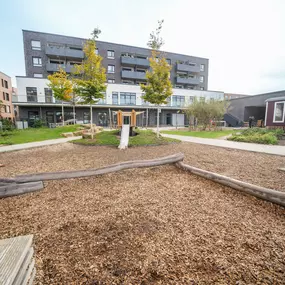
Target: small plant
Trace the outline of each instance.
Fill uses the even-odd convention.
[[[44,126],[44,124],[42,120],[36,119],[34,122],[32,127],[36,128],[40,128]]]
[[[15,127],[12,121],[8,119],[4,118],[2,120],[1,118],[2,126],[2,130],[5,131],[11,131],[15,129]]]

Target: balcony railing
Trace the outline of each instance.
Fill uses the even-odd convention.
[[[123,78],[133,79],[144,80],[146,79],[146,73],[142,72],[128,71],[124,71],[123,69],[121,76]]]
[[[150,66],[149,61],[148,59],[137,58],[131,57],[122,56],[121,59],[121,63],[122,65],[139,66],[144,67],[148,67]]]
[[[199,85],[199,80],[198,78],[184,77],[177,77],[176,80],[177,84],[186,84],[195,85]]]
[[[71,73],[72,69],[73,69],[73,65],[67,64],[59,64],[51,63],[47,63],[46,68],[48,72],[57,72],[60,68],[64,69],[67,73]]]
[[[58,57],[63,57],[78,58],[83,59],[84,57],[84,52],[81,50],[72,49],[65,47],[56,47],[46,46],[46,47],[45,51],[46,55]]]
[[[199,65],[191,66],[193,65],[181,64],[177,63],[177,71],[187,72],[191,72],[196,73],[200,72],[200,68]]]

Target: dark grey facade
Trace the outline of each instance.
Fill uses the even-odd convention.
[[[32,31],[23,30],[23,35],[26,75],[28,77],[41,77],[46,78],[48,74],[52,73],[58,70],[59,65],[65,68],[67,72],[71,72],[73,65],[81,62],[84,56],[82,49],[86,39]],[[145,80],[145,72],[149,67],[149,63],[148,59],[151,55],[151,50],[149,49],[99,41],[96,41],[98,52],[103,58],[102,62],[106,70],[108,83],[129,84],[139,84]],[[208,73],[209,61],[208,59],[174,53],[164,52],[166,58],[172,67],[171,74],[171,78],[172,84],[178,88],[182,88],[200,90],[208,90]]]
[[[272,98],[285,96],[285,91],[280,91],[261,94],[239,98],[229,100],[230,104],[226,116],[225,114],[225,119],[229,125],[234,127],[244,122],[248,122],[250,116],[254,116],[255,120],[265,120],[266,100]]]

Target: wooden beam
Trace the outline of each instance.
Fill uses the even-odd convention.
[[[16,183],[22,183],[40,181],[54,180],[76,178],[85,177],[105,174],[115,172],[122,170],[136,168],[141,168],[150,167],[168,164],[175,163],[184,159],[184,153],[178,153],[176,154],[160,158],[149,160],[145,160],[129,161],[108,166],[102,168],[73,171],[67,171],[44,173],[31,174],[18,176],[15,179]]]
[[[283,192],[255,185],[241,181],[231,178],[212,172],[204,170],[185,164],[181,161],[176,163],[176,166],[182,169],[190,172],[194,174],[213,181],[230,187],[262,199],[268,201],[278,204],[285,207],[285,192]]]
[[[33,192],[40,190],[44,188],[43,182],[41,181],[36,181],[38,182],[24,183],[19,184],[15,183],[11,183],[4,186],[0,186],[0,198],[2,198],[14,196],[23,194]]]

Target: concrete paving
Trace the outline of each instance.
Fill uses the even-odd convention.
[[[35,142],[19,144],[12,145],[6,146],[0,146],[0,153],[3,152],[8,152],[20,150],[28,149],[32,148],[45,146],[63,143],[82,138],[81,136],[77,136],[75,137],[63,138],[48,140]]]
[[[193,137],[189,136],[173,135],[165,134],[161,134],[162,136],[181,140],[182,141],[201,144],[214,146],[228,148],[237,149],[247,151],[251,151],[256,152],[276,155],[285,156],[285,146],[270,145],[266,145],[250,143],[237,142],[225,140],[217,139],[209,139]]]

